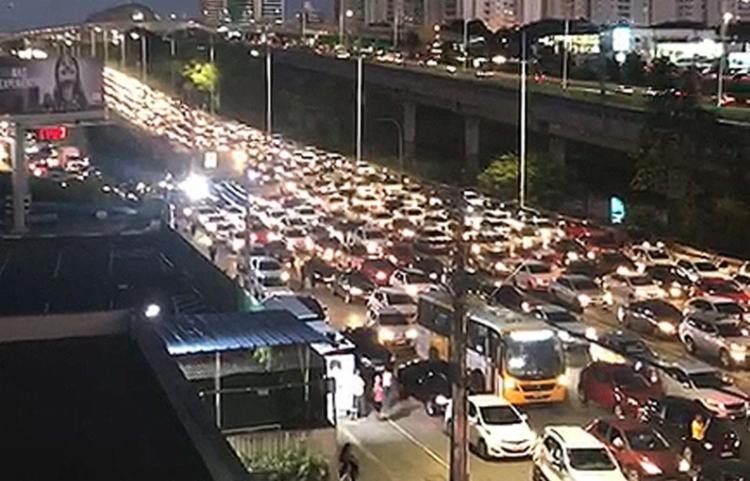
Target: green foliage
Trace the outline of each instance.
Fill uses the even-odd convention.
[[[568,180],[565,166],[557,162],[549,156],[530,151],[527,155],[526,170],[526,183],[527,201],[533,204],[538,204],[549,206],[562,201],[564,194],[573,192],[576,182],[572,179]],[[484,171],[477,176],[477,183],[482,190],[505,200],[509,200],[518,198],[520,158],[516,153],[506,153],[490,163]]]
[[[302,447],[288,448],[276,454],[265,454],[253,459],[243,457],[244,464],[252,471],[268,473],[267,481],[326,481],[328,477],[328,466],[326,460],[319,454],[313,453]]]
[[[638,53],[632,52],[628,54],[622,67],[622,78],[627,84],[636,85],[642,85],[645,79],[645,62]]]
[[[219,71],[215,63],[201,62],[193,60],[183,68],[183,77],[191,83],[197,91],[210,92],[215,90],[218,84],[219,78]]]

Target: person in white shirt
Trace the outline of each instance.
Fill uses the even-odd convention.
[[[359,419],[362,415],[364,410],[362,405],[365,392],[365,382],[359,371],[355,371],[353,378],[351,390],[352,390],[353,396],[352,417],[355,419]]]

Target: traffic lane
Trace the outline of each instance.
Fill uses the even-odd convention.
[[[365,302],[361,301],[354,301],[350,303],[344,302],[341,298],[334,296],[330,289],[326,287],[317,287],[307,291],[316,297],[321,303],[327,307],[328,311],[329,322],[332,327],[338,331],[342,331],[348,328],[355,328],[364,326],[366,322],[366,309]]]

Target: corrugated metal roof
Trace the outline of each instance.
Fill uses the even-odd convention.
[[[176,316],[165,320],[157,325],[157,331],[166,344],[168,352],[172,355],[178,355],[220,352],[268,347],[330,342],[327,338],[296,318],[288,312],[279,310],[265,310],[257,312],[246,312],[215,314],[203,314]]]

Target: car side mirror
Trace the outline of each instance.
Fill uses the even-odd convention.
[[[520,419],[523,421],[528,421],[529,417],[528,414],[524,413],[523,412],[520,416]]]
[[[624,448],[624,442],[622,439],[618,437],[613,440],[613,445],[615,449],[620,450]]]

